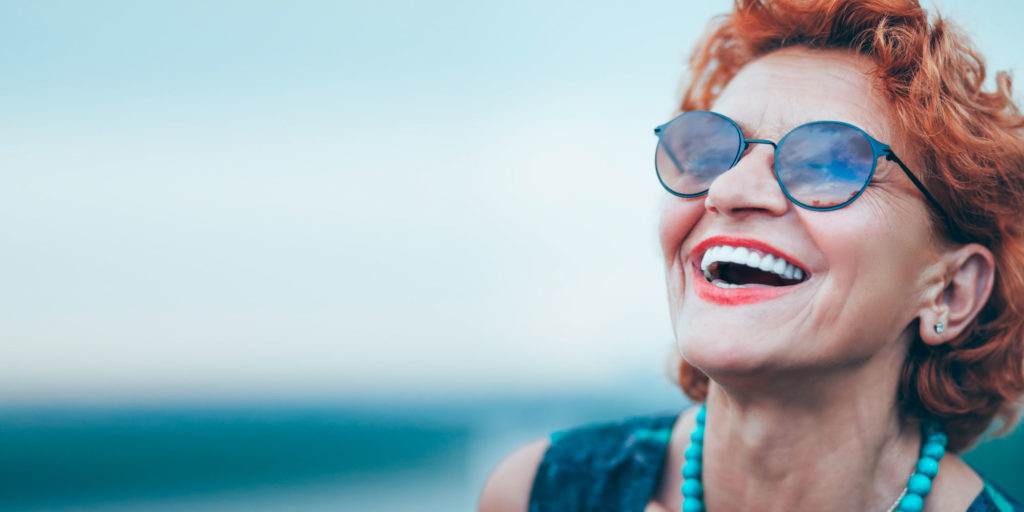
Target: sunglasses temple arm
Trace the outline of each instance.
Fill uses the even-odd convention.
[[[895,162],[913,183],[944,218],[952,234],[953,232],[951,219],[947,212],[935,198],[924,186],[900,159],[890,150],[886,152],[886,159]]]

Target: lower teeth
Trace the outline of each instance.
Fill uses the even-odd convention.
[[[735,288],[744,287],[744,285],[739,284],[729,283],[723,280],[719,279],[714,279],[711,283],[716,286],[722,288]]]

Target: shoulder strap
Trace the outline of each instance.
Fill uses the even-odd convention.
[[[590,425],[552,434],[551,443],[538,469],[530,496],[529,512],[592,512],[596,511],[621,512],[641,512],[649,501],[659,481],[668,443],[677,414],[639,417],[618,422]]]

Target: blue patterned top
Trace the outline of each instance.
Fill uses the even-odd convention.
[[[538,469],[530,495],[529,512],[642,512],[652,497],[661,478],[661,472],[672,430],[677,414],[637,417],[618,422],[590,425],[552,434],[551,443]],[[1024,506],[985,479],[985,486],[965,512],[1024,512]]]

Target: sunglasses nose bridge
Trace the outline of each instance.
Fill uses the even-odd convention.
[[[745,145],[756,144],[765,144],[772,145],[773,149],[777,149],[777,144],[773,141],[765,139],[744,139]]]
[[[737,215],[757,210],[767,212],[773,215],[782,215],[789,207],[789,203],[775,176],[774,169],[774,151],[746,153],[750,144],[764,144],[776,147],[776,142],[760,139],[744,139],[743,151],[734,166],[728,171],[720,175],[711,183],[707,193],[705,205],[710,210],[729,215]]]

